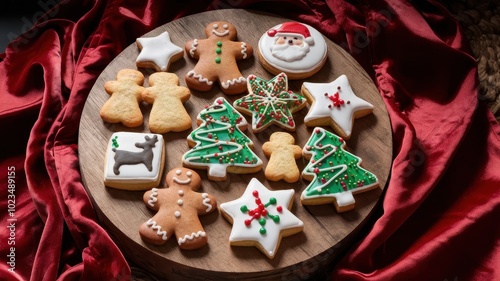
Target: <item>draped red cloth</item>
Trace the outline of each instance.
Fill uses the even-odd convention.
[[[14,41],[0,57],[0,131],[7,135],[1,139],[0,162],[0,280],[127,280],[130,276],[130,269],[120,251],[97,221],[93,208],[82,184],[79,170],[77,137],[80,117],[87,95],[97,77],[110,61],[138,37],[160,25],[189,14],[219,8],[247,8],[267,11],[312,25],[330,39],[350,52],[373,78],[387,107],[392,124],[394,151],[391,175],[370,225],[341,261],[331,267],[333,280],[500,280],[500,127],[479,97],[476,66],[457,21],[436,1],[334,1],[306,0],[147,1],[107,0],[109,1],[38,1],[43,15],[34,27]]]

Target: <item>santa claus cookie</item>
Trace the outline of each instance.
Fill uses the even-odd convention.
[[[197,249],[207,244],[207,235],[202,226],[198,216],[213,212],[216,208],[217,204],[214,197],[206,193],[202,193],[194,192],[201,186],[201,179],[199,175],[192,170],[180,167],[172,170],[166,175],[166,180],[167,188],[158,189],[154,188],[144,194],[143,199],[144,203],[151,209],[158,212],[153,217],[141,225],[139,231],[142,239],[148,243],[158,245],[164,244],[174,233],[180,248],[186,250]]]
[[[190,89],[201,91],[209,91],[215,82],[219,83],[222,91],[226,94],[239,94],[245,92],[246,88],[246,79],[241,73],[237,65],[237,60],[248,59],[253,55],[253,49],[247,42],[235,42],[237,35],[236,29],[232,24],[222,21],[216,21],[208,24],[205,29],[206,39],[195,39],[186,43],[185,50],[190,57],[198,61],[195,67],[186,74],[185,81],[187,85]]]
[[[302,23],[294,22],[286,22],[270,29],[260,38],[258,48],[259,60],[265,69],[276,75],[281,72],[286,73],[289,78],[293,80],[306,78],[311,76],[321,69],[327,58],[327,46],[323,37],[317,30],[310,26]]]

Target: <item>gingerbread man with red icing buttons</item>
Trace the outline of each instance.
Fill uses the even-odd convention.
[[[143,200],[148,207],[157,212],[153,217],[139,227],[139,232],[142,239],[146,242],[151,244],[160,245],[164,244],[174,233],[180,248],[186,250],[197,249],[207,244],[208,239],[199,219],[198,216],[213,212],[217,206],[216,200],[213,196],[206,193],[195,192],[201,185],[201,178],[197,173],[187,168],[180,167],[170,171],[166,176],[166,180],[167,188],[158,189],[154,188],[144,194]]]
[[[222,92],[226,94],[239,94],[245,92],[247,88],[246,79],[239,70],[236,61],[249,58],[253,55],[253,49],[247,42],[236,42],[237,32],[235,27],[228,22],[220,21],[208,23],[205,29],[206,39],[195,39],[186,43],[185,48],[186,52],[194,59],[199,60],[193,70],[188,72],[185,78],[186,83],[189,88],[200,91],[209,91],[216,81],[220,84]]]

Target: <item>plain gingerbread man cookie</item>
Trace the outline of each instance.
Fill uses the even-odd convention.
[[[105,83],[104,87],[107,93],[111,95],[111,96],[102,107],[100,111],[100,115],[103,120],[110,123],[121,123],[127,127],[137,127],[143,124],[143,116],[138,103],[142,102],[141,94],[144,89],[142,86],[144,82],[144,77],[142,73],[136,70],[130,69],[123,69],[118,72],[116,81],[109,81]]]
[[[199,60],[193,70],[188,72],[185,78],[186,83],[189,88],[200,91],[209,91],[216,81],[220,84],[222,92],[226,94],[239,94],[245,92],[247,88],[246,81],[238,68],[236,61],[249,58],[253,55],[253,49],[247,42],[235,42],[237,35],[236,29],[232,24],[222,21],[216,21],[208,24],[205,29],[206,39],[195,39],[186,43],[185,48],[186,52],[194,59]]]
[[[146,102],[153,105],[149,116],[149,120],[148,124],[151,132],[162,134],[170,131],[177,132],[183,131],[191,128],[191,118],[182,104],[189,99],[191,94],[188,88],[179,85],[179,79],[177,75],[173,73],[161,72],[150,74],[149,81],[150,87],[146,88],[142,93],[142,99]]]
[[[143,240],[148,243],[158,245],[163,245],[174,233],[180,248],[186,250],[197,249],[207,244],[207,235],[202,226],[198,216],[210,213],[216,209],[217,203],[214,197],[206,193],[201,193],[195,192],[201,185],[201,177],[195,172],[186,168],[181,167],[171,170],[166,176],[167,188],[158,189],[154,188],[144,194],[143,200],[148,207],[157,212],[153,217],[140,226],[139,232]]]
[[[271,135],[270,140],[262,145],[262,149],[265,155],[270,158],[267,166],[265,170],[265,176],[268,180],[275,181],[283,180],[289,183],[295,182],[300,178],[300,173],[295,161],[297,159],[301,157],[302,153],[302,148],[299,146],[294,144],[295,140],[293,136],[284,132],[276,132]]]

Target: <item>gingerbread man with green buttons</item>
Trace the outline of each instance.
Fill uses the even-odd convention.
[[[228,22],[220,21],[208,23],[205,29],[206,39],[195,39],[186,43],[185,48],[187,54],[198,61],[194,68],[187,73],[185,79],[187,86],[191,89],[199,91],[209,91],[212,87],[214,82],[218,82],[223,93],[228,94],[239,94],[245,92],[247,88],[246,79],[241,73],[237,65],[237,60],[248,59],[253,55],[253,49],[247,42],[236,42],[237,34],[236,28]]]
[[[213,212],[217,207],[216,199],[211,195],[204,193],[195,192],[201,185],[201,178],[197,173],[187,168],[180,167],[170,171],[166,176],[166,180],[167,188],[154,188],[144,194],[143,200],[148,207],[157,212],[153,217],[140,226],[139,231],[141,238],[146,242],[151,244],[160,245],[164,244],[174,233],[180,248],[186,250],[197,249],[207,244],[208,240],[207,235],[198,217],[198,216]]]

